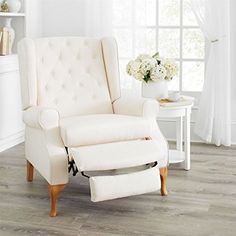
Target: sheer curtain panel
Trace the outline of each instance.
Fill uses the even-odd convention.
[[[199,110],[195,128],[195,133],[207,142],[216,144],[218,146],[222,145],[229,146],[231,145],[231,84],[230,61],[230,0],[191,0],[191,7],[195,15],[200,27],[206,38],[208,45],[206,59],[205,80],[204,85],[199,106]]]

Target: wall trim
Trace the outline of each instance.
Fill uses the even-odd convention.
[[[232,123],[232,130],[231,128],[232,136],[232,145],[236,145],[236,120],[233,120]]]
[[[24,130],[21,131],[6,138],[2,139],[0,139],[0,152],[4,151],[23,142],[24,142]]]

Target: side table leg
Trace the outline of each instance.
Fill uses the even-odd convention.
[[[176,149],[182,152],[183,150],[183,117],[179,117],[177,118],[176,127]]]
[[[185,170],[190,170],[190,113],[189,109],[186,109],[185,114],[184,131],[184,143],[185,157],[185,161],[184,166],[185,164]]]

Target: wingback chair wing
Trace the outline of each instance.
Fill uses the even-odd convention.
[[[89,177],[92,201],[100,201],[155,191],[161,189],[162,195],[167,195],[166,184],[168,157],[168,147],[165,139],[160,131],[155,119],[159,109],[159,104],[155,100],[140,98],[129,99],[121,97],[117,46],[114,38],[106,38],[100,39],[77,37],[59,37],[57,38],[24,39],[19,43],[18,48],[21,78],[23,109],[23,119],[26,125],[25,136],[25,154],[27,161],[27,181],[33,181],[33,168],[37,169],[49,184],[49,190],[51,198],[51,216],[56,216],[56,203],[58,195],[68,182],[68,163],[76,165],[79,172],[86,176],[85,172],[98,173],[109,170],[112,174],[94,174]]]

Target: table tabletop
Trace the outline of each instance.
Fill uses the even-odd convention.
[[[162,109],[181,109],[191,107],[194,105],[194,100],[196,100],[192,97],[188,96],[181,96],[179,100],[178,101],[168,102],[161,102],[161,101],[159,102],[161,110]]]

